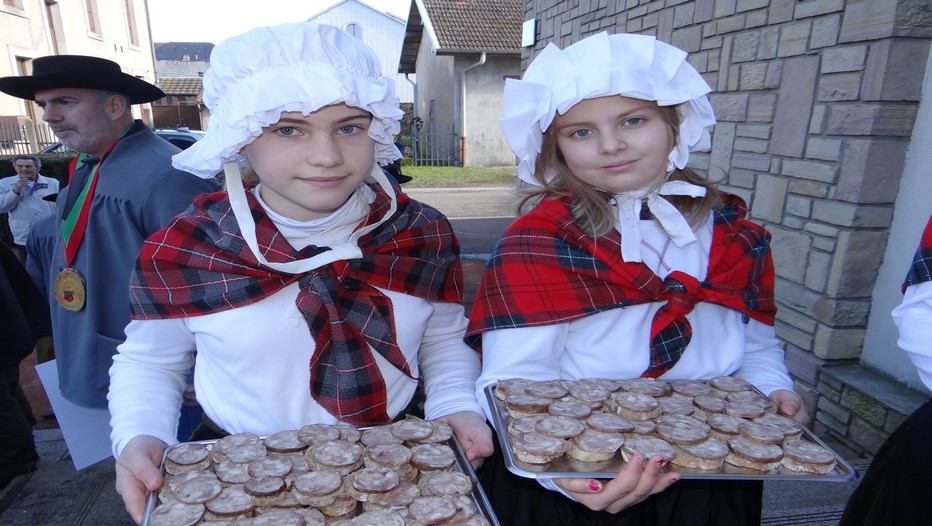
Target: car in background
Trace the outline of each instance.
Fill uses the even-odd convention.
[[[186,149],[205,136],[206,132],[198,130],[191,130],[185,127],[180,128],[161,128],[153,130],[155,134],[183,150]],[[40,150],[37,154],[69,154],[76,153],[59,142],[55,142],[49,146]]]

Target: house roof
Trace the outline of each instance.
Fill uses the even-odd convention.
[[[156,60],[190,61],[209,62],[210,55],[215,44],[207,42],[170,42],[166,43],[154,43]]]
[[[521,34],[524,15],[524,0],[412,0],[399,67],[399,73],[414,73],[417,56],[422,37],[426,33],[431,40],[431,46],[438,55],[489,53],[496,54],[521,55]]]
[[[166,78],[158,80],[157,86],[168,95],[199,95],[203,88],[203,83],[201,78]]]

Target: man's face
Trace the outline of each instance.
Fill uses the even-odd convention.
[[[102,155],[119,136],[119,131],[114,132],[113,122],[107,112],[107,99],[101,92],[94,90],[71,88],[59,88],[35,92],[35,101],[43,110],[42,119],[47,122],[63,144],[75,151],[98,156]]]
[[[22,179],[27,179],[33,181],[37,179],[38,171],[33,161],[28,159],[19,159],[13,164],[18,176]]]

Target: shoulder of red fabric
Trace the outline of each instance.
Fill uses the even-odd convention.
[[[177,216],[169,225],[148,237],[139,254],[130,282],[131,315],[135,319],[152,319],[185,317],[226,310],[256,301],[293,281],[296,277],[279,274],[259,264],[241,236],[225,191],[195,197],[193,213]]]
[[[445,216],[435,209],[399,193],[397,199],[397,209],[394,215],[373,231],[362,237],[359,242],[364,258],[350,262],[350,267],[357,277],[374,286],[431,300],[462,303],[463,281],[459,244],[451,225]],[[390,198],[378,191],[376,200],[370,205],[370,219],[375,220],[382,216],[381,212],[390,205]]]
[[[774,271],[772,257],[769,247],[771,238],[769,233],[762,227],[746,219],[747,208],[745,203],[740,197],[730,194],[722,193],[723,206],[713,212],[714,221],[713,240],[709,258],[708,282],[726,284],[740,291],[748,316],[765,324],[772,325],[776,311],[774,299]]]
[[[900,290],[905,293],[906,289],[910,286],[925,282],[932,281],[932,216],[930,216],[921,238],[905,280]]]
[[[628,264],[621,259],[620,238],[617,232],[597,240],[587,236],[576,223],[565,201],[547,198],[508,227],[490,259],[480,284],[467,331],[467,342],[478,349],[481,332],[498,329],[547,325],[575,320],[606,310],[653,301],[661,294],[662,281],[642,263]]]
[[[932,250],[932,214],[929,219],[922,235],[919,248],[928,250]]]

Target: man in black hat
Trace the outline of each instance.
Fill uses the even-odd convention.
[[[129,275],[143,241],[192,204],[194,196],[219,189],[216,181],[208,181],[171,167],[171,157],[181,150],[156,136],[144,123],[133,118],[130,105],[155,101],[165,95],[159,88],[123,72],[115,62],[91,56],[63,55],[33,59],[31,76],[0,78],[0,92],[36,102],[44,111],[42,116],[64,145],[80,153],[72,164],[69,183],[58,196],[52,261],[40,262],[48,271],[45,284],[51,307],[55,353],[62,396],[78,405],[106,410],[111,358],[124,338],[123,328],[129,323]]]

